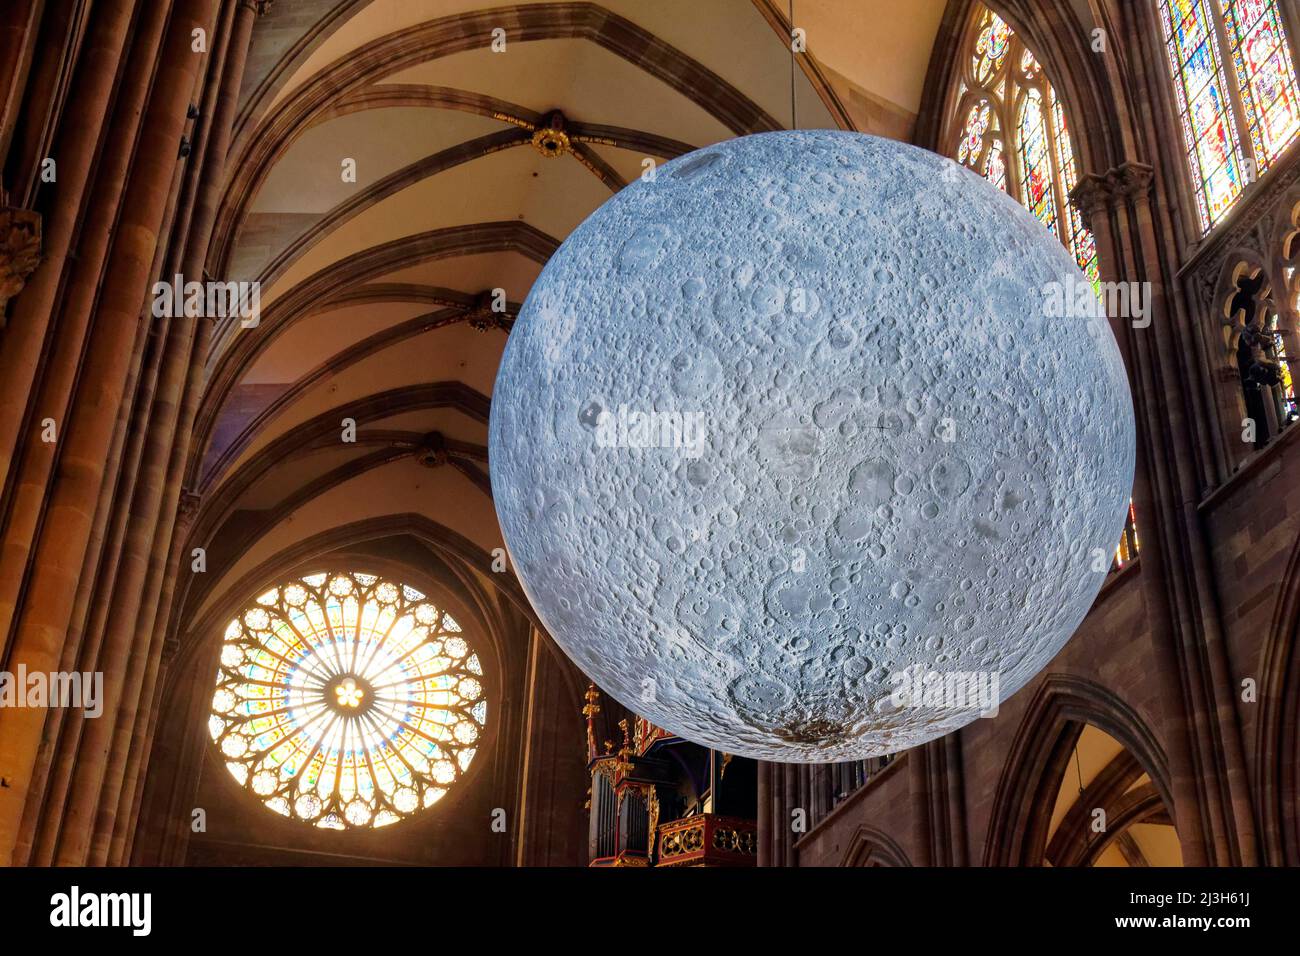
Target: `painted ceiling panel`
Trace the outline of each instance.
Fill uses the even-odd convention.
[[[252,212],[322,213],[355,195],[360,189],[411,162],[464,141],[501,129],[503,124],[490,118],[461,111],[410,106],[369,109],[329,119],[306,130],[277,162],[257,196]],[[356,183],[343,181],[342,160],[349,158],[356,161]]]
[[[376,383],[382,383],[385,390],[438,381],[461,381],[483,394],[489,394],[506,337],[498,331],[479,332],[464,324],[430,332],[386,349],[338,372],[323,378],[275,416],[263,433],[258,435],[241,459],[245,459],[285,432],[320,414],[376,392]]]
[[[516,220],[525,222],[556,238],[566,235],[611,193],[587,170],[570,157],[545,158],[528,145],[491,154],[420,181],[369,208],[325,236],[287,269],[266,298],[271,300],[278,291],[347,256],[386,241],[434,229],[485,222]]]

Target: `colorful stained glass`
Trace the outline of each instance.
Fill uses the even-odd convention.
[[[1022,174],[1023,202],[1041,222],[1058,235],[1057,209],[1047,127],[1041,95],[1037,89],[1029,89],[1023,102],[1017,131],[1019,143],[1020,168]]]
[[[284,816],[327,829],[371,828],[391,824],[438,801],[471,765],[486,719],[482,665],[456,621],[415,589],[373,575],[338,570],[289,580],[267,591],[239,613],[226,627],[208,731],[232,776],[272,810]]]
[[[1213,20],[1212,0],[1158,0],[1189,168],[1193,183],[1201,228],[1206,231],[1223,218],[1240,194],[1244,185],[1242,173],[1244,159],[1234,120]]]
[[[957,153],[957,160],[984,176],[1004,191],[1006,190],[1006,173],[1001,140],[991,133],[993,110],[989,100],[981,100],[970,108]]]
[[[974,166],[980,158],[983,148],[984,138],[989,129],[991,118],[991,108],[988,101],[982,101],[973,106],[969,112],[958,152],[958,161],[964,164]]]
[[[1041,72],[1041,66],[1031,52],[1027,48],[1022,51],[1020,66],[1021,72],[1026,79],[1031,80],[1036,79]]]
[[[1278,156],[1300,133],[1300,92],[1286,34],[1275,0],[1222,0],[1225,29],[1252,146],[1260,172],[1266,170]]]
[[[1063,106],[1036,57],[997,15],[981,5],[974,17],[974,49],[970,74],[959,83],[958,96],[965,114],[960,139],[954,143],[957,158],[1015,197],[1062,240],[1097,291],[1101,290],[1097,242],[1069,197],[1078,182],[1076,160]],[[1173,0],[1178,16],[1178,41],[1188,45],[1206,77],[1212,75],[1213,62],[1203,41],[1205,34],[1198,15],[1205,0]],[[1135,518],[1132,508],[1116,558],[1117,568],[1136,558],[1138,545]],[[1008,183],[1005,151],[1019,176],[1015,183]],[[1015,69],[1002,69],[1003,62],[1009,58]],[[970,93],[981,97],[969,109]],[[1192,93],[1199,94],[1207,84],[1202,81]],[[1198,140],[1188,139],[1189,151]],[[1212,99],[1210,121],[1215,118]]]
[[[995,140],[990,146],[984,174],[987,179],[1004,192],[1007,190],[1007,184],[1005,163],[1002,155],[1003,151],[1002,142]]]
[[[982,84],[986,82],[1001,69],[1006,57],[1012,32],[1007,24],[991,10],[985,10],[979,30],[974,53],[974,74],[978,82]]]
[[[1071,203],[1067,203],[1067,243],[1080,267],[1098,291],[1100,282],[1099,265],[1095,237],[1085,225],[1080,211]],[[1063,107],[1053,90],[1051,100],[1058,164],[1065,194],[1069,195],[1077,184],[1077,171],[1072,144]]]
[[[1095,286],[1099,281],[1096,241],[1067,197],[1077,183],[1075,156],[1062,107],[1038,60],[998,16],[982,6],[976,20],[972,75],[960,81],[959,94],[966,104],[968,90],[982,95],[967,109],[956,151],[957,160],[980,173],[1004,191],[1011,192],[1072,250],[1078,263]],[[999,64],[1006,58],[1017,67],[1010,71],[987,68],[981,73],[989,48],[996,49]],[[1019,175],[1012,184],[1007,173],[1008,151]],[[1002,122],[1014,116],[1008,141],[1004,144]],[[1019,116],[1014,115],[1008,104],[1019,103]]]

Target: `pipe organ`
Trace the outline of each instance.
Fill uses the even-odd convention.
[[[757,862],[757,762],[695,745],[610,702],[608,714],[594,683],[587,691],[585,707],[588,766],[591,776],[589,808],[589,866],[754,866]]]

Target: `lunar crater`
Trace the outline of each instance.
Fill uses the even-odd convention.
[[[936,155],[891,141],[827,130],[747,136],[678,158],[609,199],[568,237],[539,276],[510,335],[492,402],[489,445],[494,500],[514,567],[532,604],[556,641],[592,679],[636,713],[699,744],[760,759],[817,762],[865,758],[924,743],[977,719],[978,708],[900,700],[897,686],[908,674],[997,674],[1000,702],[1045,666],[1076,630],[1102,582],[1093,553],[1110,554],[1123,528],[1134,468],[1134,427],[1127,380],[1107,326],[1045,315],[1046,284],[1087,281],[1055,237],[998,189]],[[660,427],[652,444],[609,441],[608,417],[621,410],[698,422],[700,442],[691,448]]]

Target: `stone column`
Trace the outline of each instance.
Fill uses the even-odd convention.
[[[203,171],[195,198],[182,272],[187,277],[201,277],[225,175],[232,129],[255,16],[263,14],[270,4],[256,0],[239,0],[231,18],[224,65],[211,126],[211,142],[206,145]],[[139,751],[151,742],[155,693],[161,643],[168,630],[168,614],[180,563],[186,558],[183,549],[195,512],[176,526],[179,536],[163,521],[153,544],[149,581],[146,587],[145,610],[139,619],[152,623],[153,641],[159,648],[152,652],[139,698],[140,709],[134,716],[135,727],[125,739],[131,748],[129,756],[113,762],[123,773],[113,773],[105,785],[108,791],[120,788],[119,805],[113,815],[131,817],[143,756]],[[174,513],[189,452],[191,436],[204,381],[204,366],[211,334],[211,323],[203,323],[193,348],[168,473],[162,514]],[[126,839],[117,820],[97,824],[92,863],[124,854]]]
[[[160,736],[148,754],[149,769],[147,793],[143,794],[136,827],[124,842],[124,857],[135,865],[174,866],[183,864],[188,843],[191,813],[195,805],[207,736],[206,717],[211,705],[212,676],[216,673],[220,646],[214,642],[202,647],[183,646],[169,637],[164,647],[162,665],[165,682],[156,705],[157,711],[175,722],[176,732]]]
[[[930,744],[922,744],[907,750],[907,768],[909,779],[910,816],[912,825],[913,861],[915,866],[926,866],[939,865],[933,858],[933,838],[930,801]]]
[[[96,821],[86,820],[84,807],[70,802],[60,842],[60,857],[83,853],[91,828],[102,826],[111,832],[141,694],[152,694],[152,687],[144,688],[161,648],[161,636],[150,629],[162,565],[166,561],[179,488],[171,481],[169,464],[178,439],[188,447],[188,432],[178,433],[176,423],[193,355],[196,327],[207,322],[188,317],[173,319],[147,373],[129,443],[129,479],[120,484],[132,490],[131,508],[122,510],[112,569],[100,575],[109,581],[112,609],[98,620],[91,639],[100,650],[99,666],[106,676],[123,674],[117,723],[99,721],[80,745],[97,753],[103,738],[113,735],[105,779],[99,785],[80,772],[84,759],[68,761],[79,771],[74,786],[82,793],[93,787],[99,807]],[[226,71],[226,55],[237,5],[230,4],[213,39],[195,147],[190,155],[193,163],[180,193],[168,255],[155,257],[155,273],[165,279],[179,272],[187,279],[202,279],[201,264],[192,271],[186,266],[195,196],[209,179],[217,190],[225,154],[225,141],[213,143],[218,96]],[[96,865],[104,863],[109,835],[105,835]],[[129,634],[122,629],[122,620],[131,620]],[[242,71],[242,56],[236,68]]]
[[[0,168],[5,158],[22,101],[38,28],[41,4],[34,0],[9,0],[4,16],[0,23]],[[4,191],[0,181],[0,194]]]
[[[50,477],[62,445],[41,440],[40,422],[52,418],[59,439],[65,437],[68,407],[79,370],[92,307],[123,191],[151,78],[148,70],[127,72],[112,106],[121,120],[109,126],[106,143],[95,164],[93,186],[86,188],[82,177],[77,195],[69,198],[67,233],[72,236],[85,199],[86,219],[79,231],[74,251],[60,238],[62,199],[57,200],[47,231],[48,257],[14,305],[13,321],[0,356],[0,472],[4,472],[8,453],[20,438],[25,446],[4,492],[9,521],[0,540],[0,631],[12,636],[11,624],[28,569],[31,550],[49,490]],[[168,10],[167,3],[149,7],[149,14],[136,23],[132,55],[141,62],[154,62]],[[28,372],[35,373],[35,358],[30,369],[19,369],[30,348],[40,353],[50,308],[57,314],[34,395],[27,395]],[[133,4],[123,0],[98,12],[114,20],[102,24],[106,30],[120,19],[124,30]],[[86,84],[101,83],[105,69],[111,87],[113,71],[87,52],[82,61],[90,73]],[[21,382],[23,391],[12,406],[6,406],[6,389]],[[9,410],[15,411],[15,434],[7,433],[4,423]],[[75,256],[76,269],[61,275],[67,256]],[[81,141],[73,134],[77,146],[69,155],[79,160]],[[67,121],[75,125],[90,120],[75,114]],[[41,333],[32,341],[26,337],[39,323]],[[30,400],[30,421],[22,422]],[[91,152],[83,157],[89,170]]]
[[[1161,265],[1169,256],[1158,235],[1150,198],[1154,174],[1152,167],[1132,160],[1106,172],[1084,176],[1072,196],[1095,234],[1106,280],[1151,282],[1151,326],[1136,330],[1126,318],[1111,323],[1137,394],[1138,457],[1133,495],[1144,544],[1140,555],[1143,590],[1164,698],[1172,704],[1166,709],[1175,810],[1185,865],[1254,865],[1257,861],[1252,813],[1226,655],[1197,505],[1201,492],[1195,448],[1195,422],[1188,419],[1187,402],[1195,400],[1188,375],[1181,374],[1190,347],[1176,327],[1179,292],[1166,286]],[[1227,781],[1223,791],[1214,781]]]
[[[76,77],[80,62],[96,40],[86,38],[98,20],[99,11],[87,0],[37,0],[39,22],[26,40],[34,45],[28,49],[31,59],[22,82],[20,109],[10,118],[14,123],[4,131],[5,145],[0,150],[7,176],[3,184],[12,205],[35,209],[38,197],[44,196],[42,213],[49,216],[48,199],[51,184],[41,179],[43,159],[57,157],[55,146],[60,130],[73,108],[71,101],[77,94]]]
[[[150,87],[150,70],[128,71],[114,105],[117,115],[130,118],[110,126],[109,141],[99,156],[93,193],[99,201],[91,205],[75,257],[78,267],[64,296],[63,310],[68,320],[58,326],[53,354],[43,370],[36,407],[56,413],[61,436],[66,408],[78,369],[90,310],[135,145],[137,127]],[[0,555],[0,612],[11,606],[16,585],[27,572],[26,562],[48,488],[50,472],[57,458],[57,446],[34,445],[23,460],[17,487],[18,496]],[[63,737],[65,710],[57,709],[48,712],[40,753],[32,774],[31,787],[42,799],[29,801],[21,831],[24,836],[15,847],[14,863],[28,861],[32,837],[51,814],[48,774],[52,765],[57,768],[53,802],[61,805],[62,791],[75,749],[75,735],[62,763],[55,763],[56,747],[69,744]],[[94,669],[93,659],[81,660],[82,625],[98,578],[96,571],[104,546],[105,526],[111,509],[113,484],[108,482],[108,502],[102,488],[93,529],[83,561],[76,596],[59,663],[59,670]],[[168,12],[166,4],[150,8],[149,15],[136,21],[131,56],[134,61],[155,62]],[[126,427],[121,415],[108,459],[117,461]],[[101,591],[101,604],[106,604],[109,596]],[[72,730],[80,728],[75,714]],[[144,340],[138,332],[137,346]]]
[[[782,840],[781,866],[795,866],[797,861],[794,845],[801,834],[796,834],[792,828],[793,820],[792,812],[799,807],[797,779],[797,765],[780,764],[782,774],[784,795],[783,806],[778,808],[778,823]]]
[[[94,516],[89,503],[96,501],[107,470],[116,416],[127,384],[135,338],[177,158],[177,150],[202,57],[192,49],[192,29],[211,30],[216,0],[178,0],[144,119],[103,285],[96,317],[69,422],[60,441],[60,467],[42,529],[13,649],[13,660],[35,671],[50,671],[58,664]],[[11,783],[0,791],[0,865],[11,860],[36,758],[45,709],[27,708],[0,714],[0,767]]]
[[[44,226],[42,262],[22,287],[22,294],[9,303],[4,345],[0,352],[0,489],[7,489],[11,462],[23,434],[22,426],[41,353],[82,209],[91,204],[114,205],[113,196],[87,190],[103,125],[109,114],[118,66],[125,50],[134,4],[126,0],[109,1],[96,9],[90,37],[76,67],[72,97],[57,136],[53,156],[57,163],[57,188]],[[0,630],[7,629],[8,615],[0,597]],[[17,292],[12,276],[2,285],[14,291],[0,293],[5,299]],[[98,268],[98,263],[81,260],[79,269]]]
[[[2,171],[23,99],[39,24],[39,4],[34,0],[12,0],[0,25],[0,332],[4,329],[8,302],[20,292],[40,261],[40,216],[33,211],[8,207],[9,198]]]
[[[961,730],[910,749],[907,757],[912,806],[912,831],[915,865],[944,866],[966,866],[964,805],[960,768]]]
[[[117,601],[116,583],[129,528],[139,534],[141,523],[151,521],[148,515],[139,515],[131,497],[139,480],[146,435],[161,437],[151,418],[155,391],[166,352],[176,349],[185,319],[155,318],[146,314],[138,324],[121,406],[115,423],[106,480],[102,483],[66,635],[60,669],[105,672],[102,655],[106,622]],[[81,765],[77,755],[84,727],[80,712],[55,710],[48,715],[43,745],[32,777],[34,786],[43,787],[35,850],[28,863],[43,866],[51,864],[71,779]],[[164,219],[149,276],[160,276],[183,179],[187,178],[184,164],[178,162],[169,187]],[[47,761],[51,761],[55,772],[43,780]],[[115,704],[120,695],[113,693],[105,702]]]
[[[961,734],[957,732],[948,735],[941,742],[945,750],[945,793],[949,818],[949,839],[951,848],[950,865],[964,867],[970,865],[966,839],[966,815]]]
[[[206,353],[206,335],[195,350],[196,323],[178,319],[173,326],[155,405],[150,416],[144,461],[131,508],[134,522],[123,552],[123,565],[105,635],[101,664],[107,684],[121,682],[120,709],[88,728],[78,772],[65,820],[58,862],[74,865],[85,860],[93,834],[96,841],[88,863],[101,866],[107,859],[131,743],[141,704],[152,699],[153,687],[145,684],[161,653],[162,633],[138,632],[140,624],[154,621],[180,490],[180,474],[188,455],[192,419],[179,429],[186,395],[202,388],[202,377],[191,373]],[[204,261],[221,187],[243,69],[257,7],[244,1],[230,11],[218,92],[210,129],[213,142],[205,144],[198,194],[202,197],[188,223],[182,272],[186,280],[202,278]],[[79,772],[91,756],[107,747],[111,748],[102,772]]]
[[[120,787],[120,794],[111,828],[97,824],[91,857],[92,865],[123,865],[128,859],[130,840],[138,814],[142,780],[152,742],[159,702],[159,679],[176,650],[175,642],[168,639],[165,609],[170,606],[174,588],[176,566],[186,557],[182,552],[193,524],[198,515],[201,501],[198,495],[182,490],[172,528],[172,544],[154,559],[163,561],[166,569],[164,587],[156,603],[159,610],[153,616],[150,654],[136,715],[127,745],[129,749]],[[106,854],[100,842],[106,838],[109,842]]]
[[[135,841],[141,830],[141,810],[145,800],[147,772],[152,760],[157,725],[164,698],[165,678],[178,649],[178,641],[165,637],[154,681],[155,688],[148,719],[145,723],[138,753],[132,755],[133,765],[129,779],[130,790],[124,789],[123,799],[119,801],[119,814],[110,846],[108,865],[113,866],[131,865]]]

